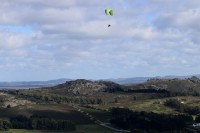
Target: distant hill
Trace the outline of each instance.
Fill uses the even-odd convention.
[[[164,79],[154,78],[142,83],[123,85],[118,84],[111,81],[93,81],[84,79],[80,79],[68,81],[64,83],[53,86],[30,89],[10,90],[6,90],[10,94],[14,94],[20,97],[35,101],[36,102],[54,102],[61,103],[59,102],[78,103],[82,102],[87,103],[111,102],[115,102],[116,98],[123,99],[121,96],[122,95],[125,97],[132,95],[132,100],[134,100],[135,96],[141,95],[140,96],[135,99],[144,99],[147,97],[152,98],[158,98],[176,96],[200,96],[200,79],[196,77],[192,77],[190,78],[184,78]]]
[[[194,76],[187,78],[182,77],[176,78],[172,78],[170,75],[170,78],[151,78],[146,81],[146,82],[134,84],[121,85],[117,83],[110,81],[98,80],[100,81],[93,81],[89,80],[81,79],[70,81],[66,81],[66,83],[57,86],[56,88],[60,88],[60,90],[65,90],[74,94],[83,95],[91,94],[97,92],[107,92],[111,93],[116,92],[138,92],[136,91],[131,91],[134,90],[144,90],[140,92],[160,93],[168,92],[174,95],[174,94],[183,95],[200,95],[200,80],[198,77]]]
[[[101,80],[97,81],[93,81],[84,79],[79,79],[75,80],[67,81],[64,83],[49,87],[45,87],[40,89],[41,91],[50,92],[54,94],[59,94],[63,95],[67,94],[78,95],[85,95],[92,94],[98,92],[107,92],[111,93],[118,92],[135,92],[160,93],[167,92],[175,94],[194,95],[200,95],[200,78],[194,76],[190,78],[152,78],[147,80],[146,82],[134,84],[121,85],[117,83],[110,81],[105,81]]]
[[[79,79],[71,81],[66,81],[66,83],[58,85],[54,87],[51,87],[51,89],[54,89],[58,91],[65,91],[65,93],[70,93],[79,95],[84,95],[91,94],[97,92],[111,92],[122,91],[124,90],[124,86],[118,84],[111,81],[104,81],[100,80],[98,81],[94,81],[82,79]]]
[[[132,78],[125,78],[111,79],[106,79],[106,80],[112,81],[119,84],[129,84],[140,83],[145,82],[149,79],[153,77],[134,77]]]
[[[111,81],[112,81],[119,84],[125,84],[123,85],[128,84],[132,84],[143,83],[147,81],[148,79],[152,79],[156,78],[161,79],[171,79],[178,78],[180,79],[189,78],[193,76],[195,76],[199,78],[200,78],[200,74],[195,75],[183,76],[178,76],[172,75],[162,76],[148,77],[137,77],[125,78],[111,79],[105,79]]]
[[[24,88],[35,88],[42,87],[55,86],[59,84],[65,83],[67,81],[72,81],[72,79],[65,78],[61,78],[61,79],[50,80],[46,81],[29,81],[11,82],[0,82],[0,89],[4,88],[8,89],[15,88],[19,89],[19,88],[23,89]],[[161,76],[153,77],[139,77],[125,78],[107,79],[102,79],[101,81],[110,81],[118,84],[125,85],[130,84],[134,84],[143,83],[150,79],[156,79],[154,78],[161,79],[171,79],[178,78],[180,79],[189,78],[192,76],[178,76],[168,75],[170,76],[159,77]],[[193,75],[195,76],[199,78],[200,78],[200,74],[198,75]],[[98,81],[100,80],[90,80],[93,81]]]
[[[200,74],[198,75],[193,75],[195,76],[199,78],[200,78]]]
[[[149,89],[158,90],[165,90],[171,93],[175,94],[192,95],[200,95],[200,79],[198,77],[194,76],[190,77],[192,78],[169,78],[171,79],[163,78],[156,78],[150,79],[146,82],[138,84],[134,84],[130,85],[127,86],[129,91],[132,90],[145,90]]]
[[[24,88],[28,87],[26,88],[31,87],[41,87],[54,86],[59,84],[64,83],[67,81],[72,80],[70,79],[66,79],[62,78],[62,79],[51,80],[45,81],[27,81],[11,82],[0,82],[0,87],[3,88],[9,88],[7,89],[14,87],[19,87],[17,88],[21,87]]]

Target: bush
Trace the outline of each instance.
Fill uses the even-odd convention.
[[[10,120],[12,127],[12,128],[19,129],[28,129],[45,130],[62,130],[71,131],[76,129],[75,124],[72,122],[67,120],[63,120],[51,119],[47,117],[43,116],[33,115],[29,118],[28,118],[25,116],[19,115],[19,116],[11,118]]]

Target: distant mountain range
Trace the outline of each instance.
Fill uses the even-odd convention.
[[[65,82],[54,86],[32,89],[26,90],[28,89],[21,89],[21,90],[24,94],[28,93],[32,95],[39,92],[39,95],[43,94],[48,95],[55,95],[55,94],[67,96],[71,97],[82,96],[90,96],[95,97],[100,94],[104,93],[114,93],[118,92],[129,93],[159,93],[164,95],[167,96],[185,95],[200,96],[200,79],[195,76],[194,76],[190,78],[152,78],[142,83],[128,84],[124,85],[115,83],[116,82],[101,80],[95,81],[83,79],[79,79]]]
[[[134,84],[146,82],[148,79],[155,79],[153,78],[160,79],[169,79],[178,78],[182,79],[185,78],[189,78],[193,76],[195,76],[199,78],[200,78],[200,74],[195,75],[183,76],[168,75],[166,76],[161,77],[163,76],[148,77],[139,77],[125,78],[111,79],[105,79],[111,81],[112,81],[119,84]]]
[[[125,78],[111,79],[106,79],[106,80],[114,82],[120,84],[130,84],[141,83],[146,81],[151,78],[154,78],[152,77],[134,77],[132,78]]]
[[[61,78],[63,79],[59,79],[44,81],[27,81],[11,82],[0,82],[0,88],[10,88],[14,87],[21,88],[25,88],[44,87],[53,86],[64,83],[67,81],[71,81],[75,79],[73,79]],[[134,84],[146,82],[149,79],[155,79],[153,78],[160,79],[164,79],[181,78],[189,78],[193,76],[200,78],[200,74],[198,75],[182,76],[178,76],[170,75],[162,77],[158,76],[154,77],[139,77],[125,78],[109,79],[100,79],[106,81],[111,81],[120,84]]]

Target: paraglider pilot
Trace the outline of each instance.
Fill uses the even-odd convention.
[[[113,10],[109,8],[108,8],[106,9],[105,10],[105,14],[108,15],[113,16]],[[108,24],[108,28],[109,27],[112,25]]]

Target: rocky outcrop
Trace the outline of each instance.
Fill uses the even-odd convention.
[[[68,92],[72,92],[74,94],[84,94],[82,95],[90,94],[92,93],[101,91],[106,92],[112,92],[121,91],[123,90],[123,86],[120,85],[110,81],[93,81],[82,79],[76,79],[78,80],[71,81],[67,81],[65,84],[65,86]]]

